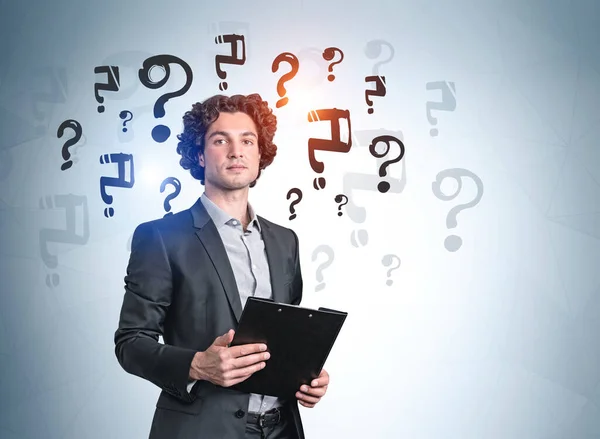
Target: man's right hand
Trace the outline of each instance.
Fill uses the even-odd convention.
[[[216,385],[224,387],[229,387],[245,380],[253,374],[266,366],[265,362],[270,356],[266,345],[261,343],[253,344],[248,344],[231,347],[229,345],[233,339],[235,333],[232,328],[227,333],[216,338],[211,346],[205,352],[197,352],[192,361],[189,374],[191,380],[207,380]]]

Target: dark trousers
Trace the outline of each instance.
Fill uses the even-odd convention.
[[[248,421],[246,425],[246,438],[251,439],[296,439],[297,436],[293,430],[292,425],[285,416],[279,416],[279,419],[277,423],[268,422],[262,423],[255,423]]]

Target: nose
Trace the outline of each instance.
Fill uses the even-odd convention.
[[[229,156],[231,158],[235,158],[242,157],[243,145],[238,141],[232,141],[231,143],[230,141]]]

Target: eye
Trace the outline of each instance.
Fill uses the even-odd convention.
[[[226,139],[222,138],[217,138],[216,140],[215,138],[214,144],[222,144],[226,142]]]
[[[252,145],[254,144],[253,140],[249,139],[245,139],[243,142],[248,145]]]

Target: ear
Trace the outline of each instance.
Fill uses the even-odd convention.
[[[204,154],[201,152],[199,152],[198,155],[198,160],[199,164],[201,167],[205,167]]]

